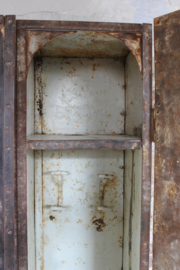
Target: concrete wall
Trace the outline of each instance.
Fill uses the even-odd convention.
[[[65,0],[32,0],[28,1],[20,0],[15,1],[13,0],[7,0],[2,2],[1,9],[0,13],[4,15],[11,14],[16,14],[18,19],[30,19],[53,20],[67,20],[90,21],[122,22],[133,23],[153,23],[153,18],[158,16],[178,10],[180,7],[180,0],[110,0]]]

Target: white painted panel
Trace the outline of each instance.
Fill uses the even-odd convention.
[[[34,174],[35,176],[34,169],[34,151],[28,149],[27,154],[27,220],[28,226],[27,230],[28,236],[28,269],[30,270],[34,270],[35,268],[35,229],[34,225],[35,221],[34,197]],[[29,135],[34,134],[34,61],[32,61],[32,62],[29,69],[27,80],[27,131],[26,131],[28,136]]]
[[[27,136],[30,135],[34,134],[34,60],[33,60],[30,66],[27,79],[27,124]]]
[[[38,247],[44,244],[44,248],[38,248],[38,252],[41,251],[40,259],[45,263],[38,266],[36,270],[59,269],[98,270],[121,269],[122,265],[123,218],[123,151],[114,151],[79,150],[75,151],[43,151],[43,174],[42,181],[38,169],[36,177],[36,193],[39,194],[43,190],[42,194],[36,196],[36,204],[38,216],[36,216],[36,224],[38,224],[42,233],[36,234],[36,242]],[[98,177],[99,174],[106,174],[113,175],[108,180],[104,190],[104,206],[113,207],[113,210],[109,209],[103,211],[97,210],[100,203],[100,183],[104,180]],[[58,180],[56,176],[52,177],[51,172],[61,170],[69,173],[63,177],[62,192],[60,185],[58,190]],[[58,202],[64,206],[63,211],[53,211],[52,206],[57,206]],[[36,167],[41,166],[39,157]],[[58,194],[62,194],[61,195],[58,201]],[[42,209],[42,217],[39,209]],[[41,207],[43,199],[43,207]]]
[[[34,151],[32,150],[28,150],[27,153],[27,212],[28,232],[28,270],[34,270],[35,268],[35,228],[34,226],[35,222],[35,218],[34,199],[34,155]]]
[[[129,246],[131,243],[130,227],[131,209],[131,200],[132,192],[131,194],[132,178],[132,152],[133,151],[129,150],[125,152],[125,173],[124,192],[124,237],[123,256],[123,270],[129,270],[130,268],[131,263],[130,262],[130,251]]]
[[[42,151],[35,151],[35,229],[36,249],[36,270],[42,270],[43,268],[44,263],[43,256],[43,252],[44,248],[43,243],[43,226],[42,222],[43,222],[42,216],[43,212],[42,201],[42,180],[43,182],[42,175]]]
[[[119,134],[124,133],[124,86],[124,65],[120,60],[108,59],[68,58],[51,58],[43,57],[42,73],[43,93],[43,101],[42,132],[45,134]]]
[[[142,134],[142,84],[141,75],[139,69],[138,64],[134,56],[130,53],[127,58],[126,61],[125,71],[126,83],[126,115],[125,130],[126,134],[130,135],[141,136]]]

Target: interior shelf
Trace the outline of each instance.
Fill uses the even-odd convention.
[[[27,149],[44,150],[51,150],[60,149],[64,150],[67,149],[117,149],[121,150],[134,149],[140,149],[141,147],[142,142],[140,137],[131,136],[125,135],[53,135],[37,134],[33,134],[35,135],[28,136],[27,139]]]

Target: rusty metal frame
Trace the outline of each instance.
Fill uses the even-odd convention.
[[[4,16],[0,16],[0,188],[1,186],[0,191],[0,269],[4,269],[4,236],[3,234],[4,230],[3,226],[4,222],[3,199],[3,173],[3,106],[4,86],[4,75],[3,54],[4,33]]]
[[[17,30],[15,31],[15,17],[11,16],[13,20],[13,27],[8,26],[8,17],[5,18],[5,41],[7,38],[7,43],[5,43],[4,63],[12,62],[5,66],[0,65],[0,83],[3,87],[4,99],[4,119],[0,119],[4,122],[5,137],[1,136],[3,134],[0,130],[0,140],[4,142],[4,146],[3,157],[4,187],[4,195],[0,192],[0,197],[4,199],[3,204],[8,201],[7,206],[10,209],[4,207],[5,220],[0,220],[0,224],[5,224],[3,232],[8,234],[4,237],[0,226],[0,240],[4,238],[4,249],[0,249],[0,255],[4,260],[4,264],[0,269],[28,269],[27,223],[27,186],[26,153],[27,148],[26,133],[26,82],[30,59],[32,59],[35,52],[30,52],[28,48],[29,41],[28,37],[35,32],[39,34],[39,46],[43,45],[41,37],[47,36],[46,42],[61,32],[74,31],[88,31],[108,33],[119,39],[127,45],[127,41],[139,38],[140,50],[133,53],[139,55],[142,62],[140,64],[143,77],[143,132],[142,145],[143,149],[142,174],[142,199],[141,222],[141,253],[140,270],[148,270],[149,262],[149,232],[150,210],[151,153],[150,142],[150,125],[151,103],[151,67],[152,63],[151,48],[151,25],[109,23],[79,22],[41,21],[16,21]],[[15,74],[15,33],[17,34],[17,67],[16,90],[16,95],[14,96],[15,83],[13,85]],[[15,164],[14,151],[14,137],[16,142],[17,178],[14,177]],[[14,110],[13,103],[16,99],[16,137],[14,131]],[[15,240],[15,213],[17,216],[17,239]],[[3,37],[1,33],[0,44],[0,50],[2,50]],[[15,211],[15,191],[17,192],[17,206]],[[17,191],[15,188],[15,178],[17,182]],[[16,240],[17,242],[17,259],[16,256]],[[11,52],[9,56],[8,52]]]
[[[151,111],[152,105],[152,24],[143,24],[143,44],[142,48],[143,58],[143,120],[142,143],[142,147],[143,151],[142,158],[142,185],[141,208],[141,236],[140,257],[140,270],[145,270],[149,269],[149,244],[150,222],[150,211],[151,189],[151,115],[152,109]]]
[[[155,94],[155,140],[156,144],[155,153],[155,178],[154,201],[154,230],[153,245],[154,255],[153,257],[155,270],[162,269],[180,269],[180,259],[179,255],[180,243],[180,198],[179,194],[180,190],[180,108],[179,104],[180,100],[180,78],[179,74],[180,66],[180,11],[178,11],[159,17],[154,20],[155,46],[155,81],[156,85]]]
[[[0,180],[1,187],[0,190],[0,269],[15,269],[16,259],[16,244],[15,237],[16,233],[15,212],[15,195],[16,191],[15,174],[15,103],[15,85],[16,63],[16,21],[15,16],[0,16],[0,95],[1,93],[0,102],[0,173],[1,171]]]

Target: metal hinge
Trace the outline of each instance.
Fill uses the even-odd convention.
[[[151,111],[151,141],[154,142],[155,142],[155,109],[152,108]]]

